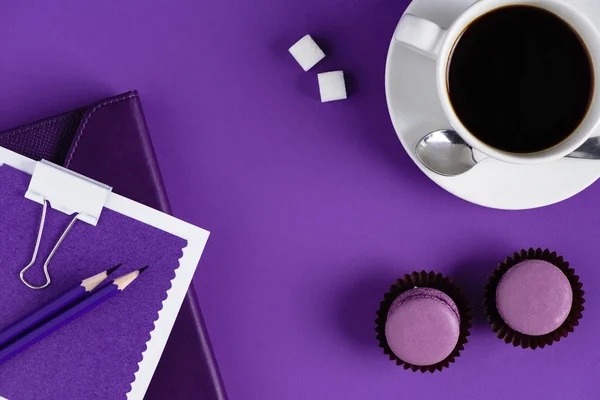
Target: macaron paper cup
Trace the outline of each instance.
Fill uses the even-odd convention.
[[[497,333],[497,337],[516,347],[534,349],[543,348],[568,336],[578,324],[582,316],[584,302],[582,284],[575,272],[563,258],[547,249],[523,250],[505,259],[491,275],[485,287],[484,298],[484,311],[493,331]]]
[[[472,319],[471,310],[467,300],[454,283],[442,275],[431,272],[420,271],[407,274],[396,282],[385,295],[377,313],[376,326],[377,338],[384,353],[395,363],[413,371],[429,372],[440,371],[455,361],[467,342]]]

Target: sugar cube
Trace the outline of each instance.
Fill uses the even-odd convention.
[[[288,50],[304,70],[307,71],[310,69],[326,56],[325,54],[308,33],[292,46]]]
[[[326,102],[345,99],[347,98],[344,76],[343,71],[332,71],[318,74],[318,80],[321,102]]]

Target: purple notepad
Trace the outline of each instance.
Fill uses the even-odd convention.
[[[77,284],[82,279],[120,263],[124,264],[117,276],[147,265],[151,266],[132,286],[119,295],[0,366],[0,395],[10,400],[57,399],[126,399],[156,320],[161,309],[187,242],[180,238],[105,208],[96,227],[81,222],[77,222],[55,255],[49,267],[53,282],[49,288],[42,290],[30,290],[19,279],[19,272],[31,259],[42,209],[41,205],[24,198],[31,176],[3,164],[0,169],[0,329],[18,320]],[[45,282],[41,265],[72,217],[49,208],[37,262],[26,274],[30,281],[37,284]]]

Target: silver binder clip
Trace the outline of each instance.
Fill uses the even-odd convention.
[[[49,264],[60,246],[77,220],[96,226],[100,217],[108,196],[112,188],[84,176],[51,163],[45,160],[37,163],[25,197],[42,205],[42,213],[37,237],[31,261],[20,273],[20,280],[31,289],[42,289],[47,287],[52,283],[48,270]],[[43,267],[46,283],[40,286],[33,285],[23,276],[36,262],[45,224],[48,203],[54,209],[69,215],[75,215],[55,245],[45,261]]]

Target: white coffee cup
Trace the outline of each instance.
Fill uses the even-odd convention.
[[[480,0],[472,5],[457,18],[448,29],[444,29],[433,22],[410,14],[403,15],[397,27],[394,36],[395,40],[428,57],[436,60],[436,84],[438,96],[445,114],[455,131],[472,147],[495,159],[518,164],[533,164],[557,160],[572,152],[591,136],[600,123],[600,100],[597,96],[600,92],[600,32],[580,8],[564,0]],[[494,148],[478,139],[463,125],[453,109],[450,101],[447,78],[447,71],[452,55],[453,48],[463,32],[477,18],[493,10],[511,5],[527,5],[541,8],[553,13],[568,23],[583,41],[589,52],[594,76],[591,101],[586,115],[577,128],[558,145],[536,153],[510,153]]]

